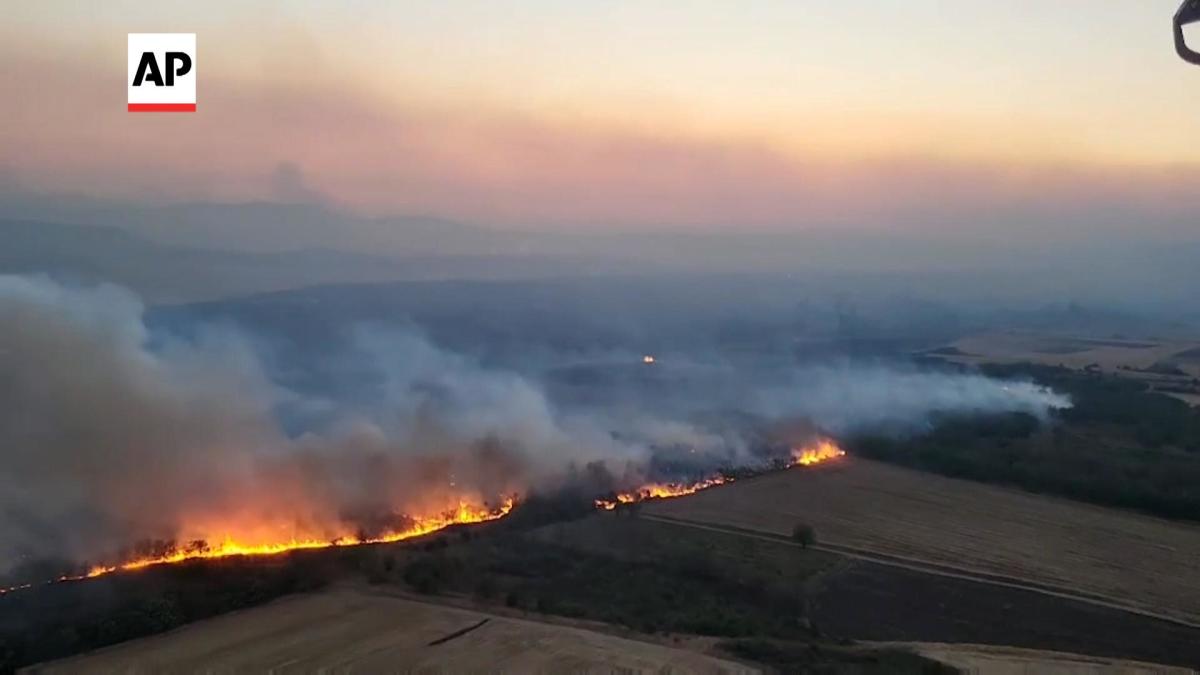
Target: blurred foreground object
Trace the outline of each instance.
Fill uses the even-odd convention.
[[[1184,38],[1183,26],[1195,22],[1200,22],[1200,0],[1184,0],[1173,20],[1176,49],[1181,58],[1193,64],[1200,65],[1200,53],[1189,48]]]

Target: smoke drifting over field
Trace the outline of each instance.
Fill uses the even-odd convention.
[[[909,431],[924,425],[932,412],[957,413],[1014,411],[1027,413],[1044,418],[1051,410],[1070,407],[1070,398],[1033,383],[1024,381],[1002,381],[977,374],[930,372],[895,367],[846,365],[841,367],[821,367],[804,369],[793,376],[794,387],[789,391],[774,391],[764,395],[761,408],[778,415],[797,414],[819,421],[822,427],[834,432],[851,432],[867,428]]]
[[[572,471],[595,461],[619,477],[657,472],[672,452],[699,457],[712,468],[763,461],[747,425],[713,425],[698,420],[701,411],[734,411],[781,428],[846,432],[867,425],[896,428],[921,424],[935,410],[1025,411],[1040,415],[1069,403],[1062,397],[1026,383],[1002,382],[979,376],[900,370],[884,366],[795,369],[771,379],[725,372],[720,379],[741,381],[737,387],[667,386],[664,405],[640,406],[631,388],[596,386],[608,393],[587,403],[558,401],[555,387],[527,373],[481,365],[473,359],[440,349],[412,331],[358,329],[357,355],[379,383],[377,400],[352,403],[284,388],[271,379],[250,337],[229,328],[211,327],[185,339],[151,333],[140,300],[117,287],[68,288],[40,278],[0,277],[0,450],[5,469],[0,475],[0,571],[40,557],[101,558],[128,544],[146,539],[271,541],[372,535],[401,527],[405,518],[471,505],[492,505],[504,496],[557,486]]]

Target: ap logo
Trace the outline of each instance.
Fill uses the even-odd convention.
[[[128,68],[127,91],[128,112],[194,112],[196,108],[196,37],[194,33],[129,33],[128,38]]]

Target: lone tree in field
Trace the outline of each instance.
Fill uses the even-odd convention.
[[[806,523],[798,523],[794,528],[792,534],[793,540],[800,544],[803,548],[807,548],[811,545],[815,545],[817,540],[815,529],[810,525]]]

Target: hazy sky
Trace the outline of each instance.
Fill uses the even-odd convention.
[[[1175,58],[1168,24],[1178,0],[992,0],[568,1],[290,2],[286,3],[85,1],[10,4],[0,28],[0,186],[140,200],[322,199],[369,213],[425,213],[492,225],[555,228],[653,228],[951,227],[996,212],[1017,212],[1080,226],[1119,213],[1150,233],[1185,234],[1200,212],[1200,70]],[[197,32],[198,113],[130,114],[125,111],[126,32]]]

